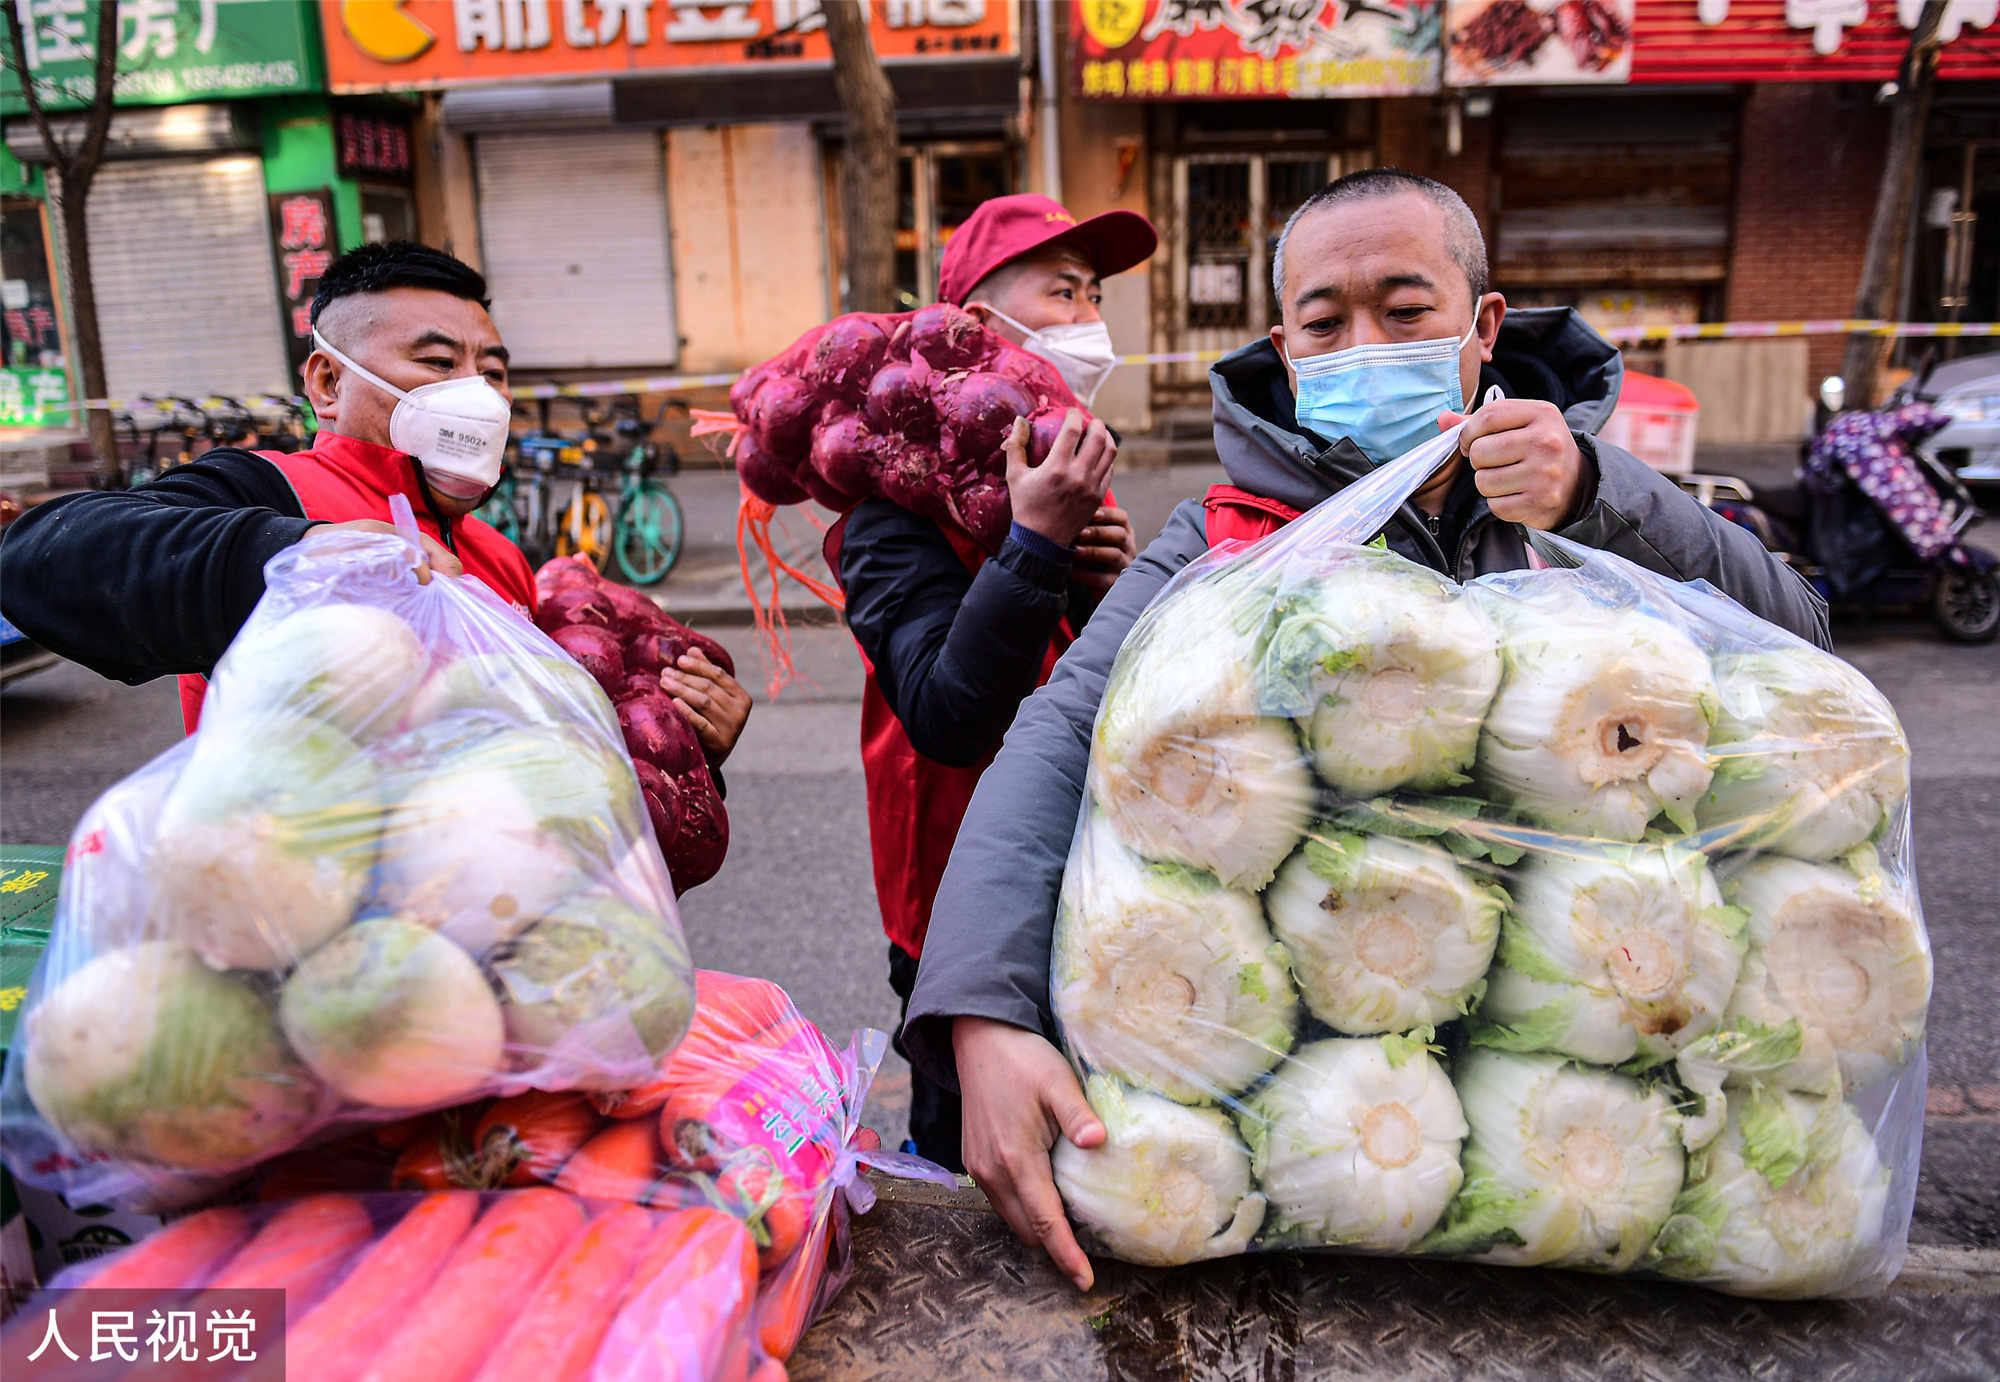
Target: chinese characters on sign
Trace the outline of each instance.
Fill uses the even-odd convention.
[[[275,265],[289,359],[294,380],[311,350],[310,306],[320,278],[331,264],[337,250],[331,190],[322,188],[309,191],[271,194],[270,202]]]
[[[321,7],[330,82],[335,91],[441,86],[463,81],[616,73],[776,62],[831,62],[821,0],[517,0],[408,0],[392,11],[353,5]],[[877,53],[887,62],[1011,55],[1016,49],[1014,0],[865,0]]]
[[[172,104],[186,101],[308,91],[318,87],[318,64],[304,27],[311,17],[311,7],[288,3],[241,3],[237,0],[122,0],[118,7],[116,102],[122,105]],[[88,105],[93,89],[97,36],[95,0],[4,0],[20,23],[27,70],[47,108],[66,109]],[[0,109],[11,114],[26,110],[11,60],[0,78]]]
[[[1920,0],[1697,0],[1633,0],[1631,79],[1634,83],[1683,83],[1729,81],[1885,81],[1895,77],[1924,8]],[[1946,0],[1939,24],[1938,78],[1950,81],[2000,78],[2000,0]]]
[[[413,176],[413,166],[411,125],[408,119],[341,110],[335,117],[337,169],[340,176],[409,183]]]
[[[1077,93],[1092,100],[1162,100],[1392,95],[1438,90],[1440,0],[1079,0],[1071,19]]]
[[[70,400],[67,376],[63,370],[28,367],[0,367],[0,426],[35,426],[67,425],[72,417],[66,406]]]
[[[133,1365],[166,1382],[178,1376],[231,1374],[275,1381],[283,1377],[283,1292],[271,1290],[219,1290],[196,1297],[170,1290],[77,1290],[48,1291],[32,1299],[9,1325],[0,1366],[12,1382],[74,1377],[76,1364]]]

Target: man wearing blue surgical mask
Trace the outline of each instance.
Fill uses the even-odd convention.
[[[1616,401],[1623,370],[1618,352],[1566,308],[1509,312],[1501,294],[1488,290],[1484,241],[1466,204],[1443,184],[1394,170],[1371,170],[1338,180],[1307,201],[1284,228],[1273,267],[1282,325],[1211,370],[1217,453],[1231,481],[1182,506],[1106,597],[1047,683],[1024,704],[971,801],[939,887],[902,1038],[917,1073],[961,1093],[963,1163],[1022,1240],[1044,1247],[1063,1273],[1087,1290],[1092,1270],[1069,1227],[1050,1172],[1049,1150],[1059,1136],[1088,1151],[1107,1136],[1054,1041],[1049,982],[1054,912],[1078,815],[1098,704],[1115,655],[1142,612],[1173,576],[1218,542],[1261,537],[1472,411],[1457,456],[1390,521],[1382,536],[1401,555],[1459,579],[1530,564],[1522,526],[1556,532],[1680,580],[1708,580],[1766,619],[1827,647],[1825,605],[1750,534],[1713,514],[1634,457],[1593,437]]]

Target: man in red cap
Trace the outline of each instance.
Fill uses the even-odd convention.
[[[1021,702],[1041,683],[1102,596],[1137,556],[1128,516],[1104,502],[1117,444],[1104,425],[1072,411],[1046,460],[1031,468],[1025,458],[1024,422],[1009,445],[1007,479],[1013,523],[1007,540],[991,558],[969,536],[879,498],[858,505],[828,534],[826,553],[846,595],[846,619],[866,662],[862,739],[875,883],[889,948],[891,986],[907,1006],[939,881],[978,778],[992,760]],[[1150,222],[1119,210],[1079,222],[1051,198],[1022,195],[984,202],[951,237],[940,270],[940,299],[968,308],[992,329],[1055,366],[1086,407],[1117,360],[1099,310],[1102,279],[1143,262],[1158,244]],[[919,1153],[953,1169],[962,1169],[957,1092],[912,1072],[911,1142]]]

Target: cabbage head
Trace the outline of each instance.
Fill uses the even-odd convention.
[[[1242,1253],[1248,1248],[1264,1217],[1267,1201],[1252,1186],[1250,1154],[1227,1115],[1217,1109],[1189,1107],[1096,1074],[1088,1080],[1085,1093],[1108,1134],[1102,1145],[1086,1151],[1061,1138],[1051,1156],[1054,1179],[1073,1220],[1115,1257],[1141,1265],[1166,1266]]]
[[[1473,874],[1444,849],[1382,836],[1356,834],[1315,827],[1263,895],[1274,932],[1285,946],[1309,1009],[1336,1031],[1356,1036],[1401,1032],[1456,1019],[1476,1000],[1492,958],[1508,901],[1505,891]]]
[[[1051,998],[1067,1047],[1086,1066],[1186,1103],[1210,1102],[1245,1088],[1270,1069],[1291,1046],[1298,1005],[1284,951],[1272,938],[1256,898],[1181,866],[1148,862],[1125,849],[1101,822],[1092,821],[1081,835],[1065,876],[1055,930]]]

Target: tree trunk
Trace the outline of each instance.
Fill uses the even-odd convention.
[[[6,49],[32,120],[49,156],[49,175],[54,178],[60,200],[63,257],[80,386],[85,400],[103,400],[107,386],[90,263],[86,213],[89,191],[102,158],[114,107],[118,28],[118,0],[99,0],[91,102],[80,139],[74,147],[64,147],[43,109],[28,66],[19,6],[5,5],[9,44]],[[87,410],[86,422],[101,488],[117,487],[125,481],[110,411],[100,407]]]
[[[845,311],[895,311],[896,130],[893,91],[874,50],[865,7],[847,0],[835,0],[823,7],[833,53],[836,90],[846,119],[842,175],[846,292]]]
[[[1895,315],[1894,291],[1898,283],[1933,88],[1939,45],[1936,35],[1944,7],[1941,0],[1927,0],[1899,71],[1897,93],[1893,99],[1887,152],[1871,221],[1862,274],[1855,301],[1855,318],[1885,319]],[[1866,408],[1874,405],[1878,372],[1893,341],[1858,333],[1850,336],[1842,363],[1848,405]]]
[[[72,327],[81,389],[86,399],[105,399],[108,390],[102,341],[96,308],[87,225],[88,178],[81,191],[73,190],[68,174],[57,171],[60,188],[61,231],[67,268]],[[92,408],[87,413],[87,426],[101,488],[117,488],[124,480],[112,416],[105,408]]]

